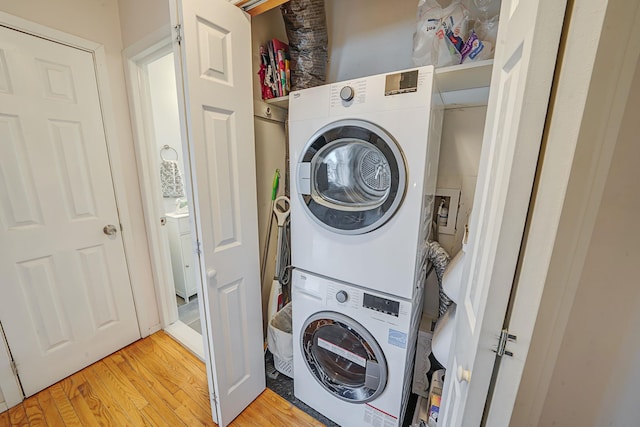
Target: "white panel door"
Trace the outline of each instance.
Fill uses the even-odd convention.
[[[449,362],[451,370],[446,377],[439,425],[451,427],[480,425],[496,357],[495,351],[503,323],[515,274],[541,143],[566,1],[550,0],[502,0],[500,24],[477,184],[470,226],[469,240],[462,279],[461,300],[457,308],[454,340]],[[537,305],[529,309],[537,311]]]
[[[16,362],[25,394],[29,396],[132,342],[140,337],[124,253],[107,151],[92,53],[86,52],[0,26],[0,317],[12,355]],[[102,229],[108,224],[116,225],[116,234],[106,235]]]
[[[176,21],[182,25],[182,41],[175,57],[181,58],[186,110],[186,124],[194,199],[196,230],[201,246],[201,271],[208,351],[207,366],[215,396],[212,403],[217,411],[219,425],[225,426],[265,389],[265,382],[259,265],[252,87],[252,72],[249,16],[225,0],[183,0],[178,2]]]

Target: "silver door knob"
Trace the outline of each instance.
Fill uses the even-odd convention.
[[[109,224],[103,228],[103,230],[104,234],[109,235],[115,235],[117,232],[117,228],[115,225]]]

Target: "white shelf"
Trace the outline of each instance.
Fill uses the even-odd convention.
[[[455,108],[473,106],[486,105],[488,101],[489,89],[493,65],[493,60],[487,60],[474,63],[470,63],[457,65],[436,69],[436,81],[444,102],[445,108]]]
[[[274,105],[281,108],[288,109],[289,103],[289,96],[287,95],[288,96],[279,97],[266,100],[263,101],[266,103],[272,105]]]
[[[456,108],[468,106],[478,106],[487,104],[493,64],[493,60],[486,60],[474,63],[470,63],[438,68],[435,71],[438,89],[440,90],[446,108]],[[264,100],[265,103],[276,106],[281,108],[288,109],[289,99],[289,95],[286,96]]]
[[[469,63],[439,68],[436,69],[436,76],[438,87],[441,92],[449,92],[485,87],[490,85],[493,62],[492,58],[491,60],[480,61],[476,63]]]

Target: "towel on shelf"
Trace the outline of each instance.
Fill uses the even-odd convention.
[[[163,197],[167,198],[172,197],[184,197],[184,188],[182,176],[178,167],[178,163],[174,160],[162,160],[160,167],[161,188],[162,188]]]

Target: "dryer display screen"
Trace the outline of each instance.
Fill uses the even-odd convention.
[[[387,299],[364,293],[363,303],[363,307],[367,308],[397,317],[399,316],[399,309],[400,303],[397,301]]]
[[[386,76],[385,89],[385,96],[396,95],[406,93],[416,92],[418,87],[418,77],[419,73],[417,69],[412,71],[390,74]]]

